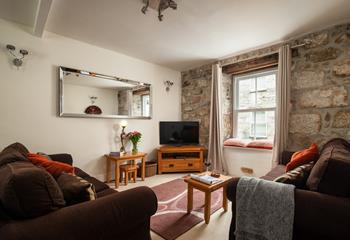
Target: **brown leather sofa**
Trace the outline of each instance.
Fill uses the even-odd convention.
[[[334,239],[341,240],[350,239],[350,197],[341,197],[314,191],[299,189],[295,188],[295,210],[293,232],[293,240],[330,239]],[[230,201],[232,201],[232,218],[229,235],[229,240],[234,240],[235,238],[234,233],[235,229],[236,207],[235,203],[236,195],[236,189],[239,178],[234,178],[229,184],[227,191],[227,195]],[[261,178],[268,180],[272,180],[281,175],[285,172],[285,164],[289,162],[290,158],[293,153],[289,152],[284,152],[283,156],[278,165],[263,177]]]
[[[104,183],[89,175],[77,167],[74,172],[79,176],[93,184],[97,194],[97,199],[95,200],[64,207],[42,216],[30,219],[14,219],[8,216],[2,207],[0,201],[0,239],[22,240],[29,240],[48,239],[52,240],[105,239],[118,239],[141,240],[151,239],[150,234],[150,217],[157,211],[157,200],[155,194],[150,188],[144,187],[139,187],[129,190],[121,192],[117,192]],[[71,155],[67,154],[57,154],[55,155],[50,155],[51,159],[73,165],[73,161]]]

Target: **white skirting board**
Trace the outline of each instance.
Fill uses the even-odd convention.
[[[271,170],[272,166],[272,150],[266,149],[248,148],[228,146],[224,146],[224,158],[227,164],[228,170],[228,174],[237,177],[244,176],[259,177],[263,176]]]

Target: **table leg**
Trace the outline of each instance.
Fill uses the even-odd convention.
[[[205,192],[205,204],[204,215],[205,223],[208,224],[210,220],[211,203],[211,192],[209,191],[207,192]]]
[[[189,183],[188,185],[187,198],[187,212],[188,214],[191,213],[191,212],[193,208],[193,185],[192,187]]]
[[[107,164],[106,169],[106,181],[108,184],[111,180],[111,161],[107,156],[106,159],[106,166]]]
[[[146,180],[145,179],[145,168],[146,160],[147,156],[145,155],[146,156],[142,157],[142,165],[141,163],[142,167],[142,172],[141,170],[142,174],[141,172],[142,181]]]
[[[119,187],[120,175],[120,165],[119,161],[116,161],[115,164],[115,188],[118,188]]]
[[[227,211],[228,206],[227,191],[226,192],[227,188],[227,185],[226,185],[224,186],[223,187],[223,204],[222,206],[225,212]]]

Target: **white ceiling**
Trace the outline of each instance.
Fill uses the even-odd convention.
[[[51,7],[46,25],[46,30],[131,56],[162,65],[177,70],[184,70],[207,63],[219,58],[249,49],[283,40],[332,25],[350,20],[350,0],[345,0],[214,0],[175,0],[178,4],[178,10],[169,9],[164,12],[164,22],[159,22],[155,11],[149,10],[145,16],[140,11],[143,5],[141,0],[54,0]],[[29,6],[24,9],[22,5],[36,4],[38,0],[4,0],[0,0],[0,17],[32,26],[33,20],[28,12],[34,8]],[[13,12],[15,8],[8,7],[22,2],[20,10]],[[3,5],[8,6],[5,11]]]

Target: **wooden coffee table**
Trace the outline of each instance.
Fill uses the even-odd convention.
[[[222,206],[225,212],[227,211],[227,204],[228,204],[226,192],[228,182],[233,177],[222,175],[219,177],[222,181],[220,182],[215,184],[209,185],[193,179],[189,176],[184,178],[184,181],[188,184],[187,203],[187,213],[191,213],[191,212],[193,208],[193,188],[194,188],[201,191],[205,193],[205,197],[204,214],[205,223],[208,224],[210,220],[211,202],[211,193],[221,188],[223,188],[223,204]],[[201,174],[199,175],[209,174],[210,176],[210,172],[206,172]]]

